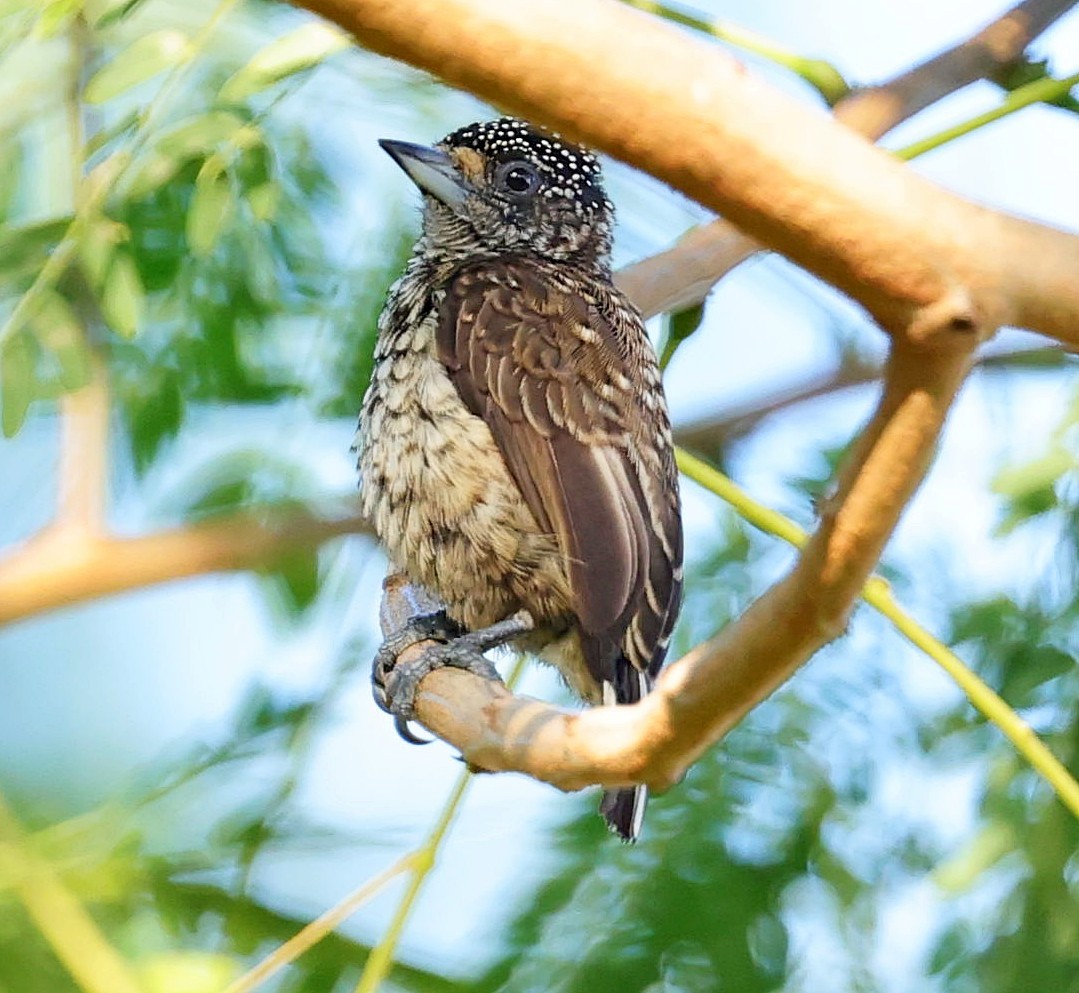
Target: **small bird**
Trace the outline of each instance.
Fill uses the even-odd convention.
[[[569,687],[588,704],[634,703],[649,691],[663,661],[681,601],[683,543],[677,473],[661,375],[640,314],[612,282],[610,259],[614,215],[594,154],[520,120],[504,118],[462,127],[433,147],[388,140],[379,142],[423,193],[423,232],[380,317],[374,371],[362,407],[357,444],[362,506],[397,570],[443,602],[446,612],[386,643],[373,670],[376,700],[401,719],[409,718],[418,679],[440,664],[462,665],[498,677],[477,652],[505,641],[558,667]],[[600,808],[610,827],[627,841],[637,838],[647,795],[638,787],[607,792]],[[393,667],[403,645],[434,637],[446,646],[406,675]]]

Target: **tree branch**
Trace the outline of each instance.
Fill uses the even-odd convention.
[[[438,670],[425,678],[415,701],[420,723],[461,750],[464,760],[486,770],[523,772],[567,791],[595,784],[610,787],[644,783],[660,791],[679,781],[693,761],[825,644],[844,631],[850,611],[897,520],[924,475],[948,410],[968,366],[970,352],[962,346],[942,351],[930,362],[922,351],[897,346],[890,361],[884,396],[839,483],[839,492],[791,573],[757,600],[738,620],[662,672],[654,692],[638,704],[568,713],[458,670]],[[390,581],[383,602],[383,629],[390,629],[415,609],[407,586]],[[422,644],[401,654],[406,661]]]
[[[907,503],[927,471],[935,444],[977,345],[1004,323],[1024,325],[1067,341],[1079,341],[1079,238],[968,203],[931,185],[851,133],[772,92],[723,55],[624,9],[594,0],[527,5],[520,0],[418,0],[405,9],[384,0],[311,0],[310,6],[334,18],[374,50],[409,61],[523,115],[554,126],[656,175],[734,220],[743,230],[856,297],[893,336],[883,392],[876,413],[856,444],[819,525],[789,575],[766,592],[735,622],[662,673],[654,693],[636,705],[565,713],[460,672],[436,671],[423,681],[415,703],[419,720],[481,769],[521,771],[569,790],[596,783],[609,787],[644,782],[660,790],[679,780],[691,762],[845,627],[851,609]],[[409,598],[391,582],[384,597],[384,623],[408,608]],[[700,282],[699,270],[680,284]]]
[[[59,502],[56,526],[92,533],[100,533],[103,528],[107,497],[109,397],[105,371],[99,359],[92,357],[90,381],[81,388],[63,396],[60,403],[61,434],[59,476]]]
[[[1017,61],[1032,42],[1075,5],[1076,0],[1024,0],[972,37],[901,74],[885,84],[856,90],[836,107],[837,118],[861,134],[876,139],[944,97],[981,79],[992,78],[1003,68]]]
[[[934,103],[981,78],[992,78],[1021,56],[1026,47],[1075,4],[1075,0],[1025,0],[972,37],[887,82],[856,90],[835,104],[834,117],[862,136],[875,140]],[[669,311],[677,311],[702,302],[714,284],[744,260],[766,248],[725,220],[719,219],[693,230],[672,248],[625,268],[617,277],[618,284],[648,316]]]
[[[761,82],[726,54],[635,10],[602,0],[549,0],[540,6],[524,0],[416,0],[405,7],[391,0],[309,0],[307,5],[353,32],[367,47],[437,73],[446,81],[569,134],[653,174],[727,217],[743,230],[860,301],[892,335],[948,326],[935,313],[923,323],[920,313],[950,307],[957,324],[977,323],[987,334],[1003,324],[1027,327],[1066,341],[1079,342],[1079,237],[981,207],[944,191],[828,119]]]
[[[269,513],[241,512],[220,520],[129,538],[58,526],[49,527],[0,561],[0,625],[50,610],[106,595],[206,573],[264,567],[292,549],[308,547],[345,534],[369,533],[369,528],[359,517],[318,518],[305,511]]]
[[[749,433],[764,419],[794,406],[844,390],[875,382],[883,376],[884,367],[857,354],[846,355],[835,370],[809,378],[804,382],[739,407],[703,418],[675,429],[675,442],[684,448],[708,455],[714,454],[726,444]],[[975,368],[991,372],[1017,368],[1060,369],[1068,359],[1068,352],[1058,347],[1033,346],[983,353],[975,359]]]
[[[666,113],[666,93],[676,92],[701,113],[716,117],[702,94],[723,92],[715,107],[727,107],[726,84],[730,83],[736,119],[752,118],[753,86],[743,85],[741,68],[712,49],[690,45],[666,31],[656,43],[655,77],[660,79],[670,60],[690,60],[656,93],[640,92],[645,80],[637,80],[633,100],[616,92],[621,74],[639,76],[637,63],[623,53],[596,68],[595,51],[607,51],[613,15],[615,31],[628,24],[634,52],[649,51],[656,24],[591,0],[580,9],[581,23],[589,29],[573,44],[577,23],[562,41],[551,28],[577,17],[577,7],[561,2],[539,19],[514,17],[518,4],[423,3],[406,11],[395,4],[345,0],[317,0],[309,5],[323,9],[383,50],[411,49],[418,64],[438,62],[445,53],[454,74],[480,80],[480,91],[500,94],[505,103],[516,90],[520,52],[528,64],[550,64],[567,58],[576,68],[572,78],[599,73],[595,101],[575,110],[573,101],[592,87],[577,91],[557,73],[548,80],[558,92],[549,114],[539,110],[534,116],[565,126],[616,152],[628,141],[624,156],[647,165],[669,130],[650,131],[643,126],[658,109]],[[266,522],[246,513],[237,518],[138,538],[65,535],[51,528],[0,562],[0,624],[51,608],[134,587],[214,570],[256,567],[282,550],[365,529],[356,518],[322,521],[305,515]],[[624,283],[647,312],[668,309],[689,293],[704,293],[717,276],[716,224],[690,234],[679,246],[623,273]],[[1057,264],[1049,264],[1040,279],[1005,280],[1000,297],[1013,290],[1019,314],[1033,313],[1030,326],[1074,326],[1074,293],[1066,293],[1052,305],[1049,291],[1061,285],[1062,258],[1072,251],[1072,239],[1050,232],[1048,256],[1061,255]],[[693,186],[708,185],[720,163],[724,133],[753,144],[754,136],[724,127],[718,134],[705,127],[695,137],[711,146]],[[641,107],[644,116],[625,131],[626,141],[594,136],[589,130],[611,99],[622,106],[623,114],[609,124],[608,132],[618,130],[628,108]],[[1004,18],[1024,17],[1031,38],[1070,4],[1026,1]],[[929,299],[942,283],[941,274],[923,273],[924,285],[915,279],[897,294],[900,306],[884,309],[909,312],[911,300]],[[484,44],[447,52],[468,35],[469,25],[493,16],[497,31],[480,37]],[[727,254],[720,270],[755,243],[741,233],[721,247]],[[981,246],[987,255],[1001,250],[1015,231],[1011,219],[1003,219],[1000,234]],[[699,89],[687,88],[695,61],[711,67],[701,78]],[[784,211],[811,194],[813,183],[792,187],[797,195],[785,202]],[[1046,229],[1028,225],[1020,242],[1037,244]],[[799,108],[782,108],[770,120],[802,118],[807,113]],[[545,93],[526,91],[522,111],[540,105]],[[907,80],[900,88],[909,108],[919,88]],[[672,164],[677,174],[693,167],[688,153]],[[969,234],[959,239],[965,252],[974,252],[978,239]],[[942,215],[959,223],[968,206],[959,201],[958,213]],[[1004,61],[1011,50],[988,45],[987,49]],[[822,148],[823,157],[843,154],[826,141]],[[900,266],[888,279],[920,273]],[[670,124],[675,130],[693,126],[683,116]],[[447,6],[475,14],[460,21]],[[792,231],[814,219],[795,216]],[[714,200],[718,203],[730,194],[721,184]],[[1030,253],[1021,255],[1025,268],[1032,265]],[[949,274],[953,281],[963,274],[963,266]],[[753,198],[768,197],[768,189],[760,188]],[[499,41],[508,39],[510,48],[499,49]],[[770,132],[761,120],[753,128]],[[796,143],[795,135],[787,134],[783,141]],[[904,174],[891,171],[889,183]],[[878,238],[868,247],[881,250]],[[979,216],[989,224],[990,211]],[[823,134],[816,123],[811,132]],[[813,182],[822,182],[817,169]]]

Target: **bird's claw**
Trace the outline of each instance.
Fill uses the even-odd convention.
[[[372,672],[373,695],[379,707],[394,716],[398,733],[409,743],[425,744],[429,741],[413,735],[408,723],[414,716],[415,696],[420,683],[431,671],[448,666],[465,670],[486,679],[501,682],[499,672],[483,653],[533,629],[534,623],[528,612],[522,611],[507,619],[474,632],[464,633],[442,612],[414,618],[402,629],[387,637],[375,656]],[[422,641],[437,641],[421,651],[416,658],[404,663],[398,661],[400,654],[408,648]]]

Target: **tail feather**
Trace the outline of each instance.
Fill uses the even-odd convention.
[[[642,826],[648,795],[647,787],[642,786],[632,788],[605,792],[600,805],[600,811],[610,829],[621,837],[623,841],[630,842],[636,841]]]
[[[599,810],[610,829],[627,842],[634,842],[639,836],[647,804],[648,792],[646,786],[635,787],[604,792]],[[616,675],[615,682],[604,681],[602,685],[603,703],[608,705],[636,703],[651,690],[651,681],[647,674],[636,669],[623,657],[615,662]]]

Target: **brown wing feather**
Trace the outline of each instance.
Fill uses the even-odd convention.
[[[537,523],[555,534],[566,561],[586,661],[596,680],[614,682],[620,695],[639,695],[639,681],[623,668],[622,657],[638,670],[653,675],[661,663],[678,604],[681,534],[672,461],[649,467],[642,458],[631,425],[640,425],[649,412],[625,407],[634,401],[626,386],[624,346],[593,306],[551,285],[521,264],[494,262],[460,272],[448,285],[438,331],[439,354],[467,407],[486,422]],[[663,518],[657,531],[654,516]]]

